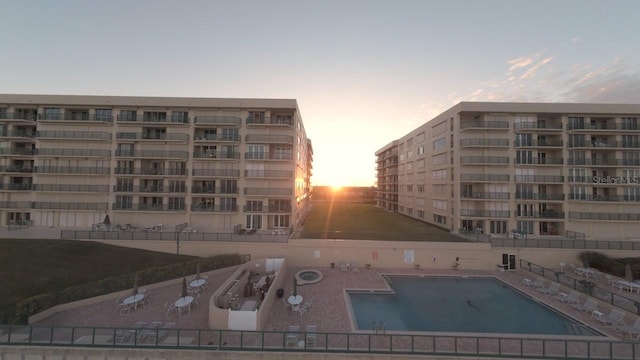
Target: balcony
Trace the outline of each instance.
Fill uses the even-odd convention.
[[[292,207],[268,206],[257,207],[253,206],[245,206],[247,205],[243,206],[243,212],[248,213],[291,213],[292,211]]]
[[[561,122],[557,121],[549,121],[551,122],[543,121],[536,122],[528,122],[514,123],[514,129],[517,130],[562,130],[563,126]]]
[[[245,152],[245,160],[282,160],[289,161],[293,159],[292,153],[276,153],[254,152]]]
[[[30,165],[24,164],[22,165],[21,165],[0,166],[0,172],[15,173],[33,173],[33,169]]]
[[[268,135],[250,134],[245,136],[245,141],[248,143],[275,143],[288,144],[292,145],[294,142],[294,137],[287,135]]]
[[[243,124],[241,118],[232,116],[196,116],[194,122],[195,125],[239,125]]]
[[[96,203],[70,202],[32,202],[32,209],[57,210],[108,210],[108,203],[104,202]]]
[[[92,114],[88,114],[54,113],[47,114],[38,114],[38,121],[53,121],[76,122],[90,122],[113,123],[113,116],[100,115]]]
[[[586,123],[582,124],[575,124],[569,123],[567,127],[568,130],[579,130],[600,131],[623,130],[640,130],[640,127],[636,124],[615,123],[611,122],[601,123],[600,122],[596,124],[590,124]]]
[[[33,156],[35,151],[34,149],[30,148],[0,148],[0,155],[12,155],[29,156]]]
[[[497,165],[509,165],[509,157],[505,156],[460,156],[460,164],[476,164]]]
[[[289,196],[293,195],[293,190],[290,188],[262,188],[244,187],[244,195],[248,195],[271,196]]]
[[[482,129],[490,129],[509,130],[509,121],[486,121],[472,120],[474,121],[464,120],[466,121],[461,121],[460,126],[461,129],[475,129],[473,128]]]
[[[228,195],[238,195],[238,188],[228,188],[217,186],[218,187],[200,186],[193,186],[191,193],[194,194],[205,194]]]
[[[0,131],[0,137],[3,138],[13,138],[26,139],[30,139],[35,138],[35,132],[33,131],[17,130],[2,130],[4,131]]]
[[[588,212],[569,212],[569,218],[579,220],[601,220],[608,221],[606,220],[617,221],[640,221],[640,213],[604,213],[596,212],[598,213]]]
[[[460,174],[460,181],[471,182],[510,182],[510,175],[488,174]]]
[[[516,139],[514,143],[514,147],[563,147],[563,141],[559,139],[550,139],[540,140],[542,139],[520,140]]]
[[[510,198],[510,194],[507,192],[472,192],[468,193],[464,192],[462,194],[462,198],[467,199],[473,199],[484,200],[488,199],[497,200],[507,200]]]
[[[220,142],[236,142],[236,143],[240,141],[240,136],[236,134],[212,134],[196,133],[194,137],[194,141],[199,142],[213,141]]]
[[[589,159],[585,158],[568,158],[569,165],[581,165],[604,166],[617,166],[621,165],[628,166],[640,166],[640,159],[617,159],[599,158],[601,159],[593,158]]]
[[[155,114],[133,115],[118,115],[117,119],[118,123],[152,123],[175,124],[189,124],[189,117],[179,116],[167,116],[167,114]]]
[[[516,199],[523,200],[527,200],[550,201],[563,201],[565,197],[564,194],[555,194],[543,193],[523,192],[516,192]]]
[[[515,175],[515,180],[518,184],[520,182],[529,183],[564,183],[564,176],[544,175]]]
[[[33,191],[50,192],[78,192],[85,193],[83,192],[98,193],[109,193],[109,185],[93,185],[71,184],[33,184]]]
[[[564,219],[564,212],[560,212],[553,210],[546,210],[548,211],[536,212],[517,212],[519,211],[514,212],[515,218],[522,218],[545,219]]]
[[[180,206],[180,205],[169,206],[168,204],[135,204],[131,205],[121,204],[112,204],[112,210],[121,211],[135,211],[158,212],[171,212],[184,211],[185,209],[184,205]]]
[[[574,201],[597,202],[640,202],[640,196],[636,195],[613,195],[595,194],[597,195],[589,194],[569,194],[569,200]]]
[[[240,170],[234,169],[193,169],[192,174],[195,177],[229,177],[236,178],[240,177]]]
[[[0,190],[19,191],[29,191],[32,189],[32,185],[28,184],[16,183],[0,183]]]
[[[145,133],[123,132],[118,132],[116,135],[116,139],[121,140],[132,140],[165,141],[170,141],[189,142],[189,134],[178,134],[156,133]]]
[[[244,176],[250,178],[284,178],[289,179],[293,178],[293,171],[287,170],[244,170]]]
[[[472,138],[470,139],[460,139],[460,147],[485,147],[489,146],[502,147],[509,147],[509,139],[490,139]]]
[[[160,168],[142,168],[120,167],[116,167],[114,170],[114,174],[119,175],[144,175],[153,176],[157,175],[174,176],[186,176],[189,170],[185,169],[180,169],[166,168],[168,169]]]
[[[171,158],[184,159],[188,159],[189,153],[186,151],[155,150],[137,150],[133,151],[129,150],[120,150],[116,150],[115,156],[118,157],[146,158],[152,158],[167,159]]]
[[[194,212],[204,212],[208,213],[213,212],[237,212],[237,206],[235,205],[219,205],[199,204],[195,204],[191,205],[191,211]]]
[[[37,112],[34,108],[33,110],[23,111],[14,112],[0,111],[0,119],[15,120],[20,120],[35,121],[38,117]]]
[[[0,201],[0,208],[13,209],[31,209],[32,207],[32,202],[26,201],[17,201],[19,202],[13,201]]]
[[[158,185],[149,185],[131,186],[113,185],[113,191],[116,192],[144,193],[186,193],[187,191],[186,187],[174,186],[174,187]]]
[[[293,119],[290,117],[246,117],[246,125],[274,125],[289,126],[293,126]]]
[[[510,218],[509,210],[480,210],[460,209],[460,215],[470,217],[478,217],[499,218]]]
[[[205,151],[196,151],[192,154],[194,159],[240,159],[240,152],[218,151],[211,151],[207,150]]]
[[[37,131],[36,137],[40,139],[66,139],[89,140],[97,140],[108,141],[112,139],[112,134],[107,132],[98,132],[76,131]]]
[[[559,157],[545,157],[521,158],[515,157],[515,164],[519,164],[540,165],[563,165],[563,158]]]
[[[107,167],[83,167],[79,166],[75,167],[63,166],[36,166],[33,173],[44,174],[65,174],[74,175],[78,174],[87,175],[109,175],[111,170]]]
[[[111,150],[87,149],[62,149],[44,148],[40,148],[36,150],[36,154],[40,156],[61,157],[100,157],[107,158],[111,157]]]

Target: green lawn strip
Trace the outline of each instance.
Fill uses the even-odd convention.
[[[315,201],[306,219],[302,233],[302,238],[327,238],[360,239],[399,241],[429,241],[452,242],[467,242],[468,240],[451,234],[440,228],[397,214],[384,211],[372,205],[355,203],[322,201]]]

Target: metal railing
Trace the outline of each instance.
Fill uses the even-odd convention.
[[[547,238],[524,238],[516,239],[491,237],[491,247],[529,248],[546,248],[569,249],[605,250],[640,250],[640,242],[636,241],[617,241],[595,240],[591,240],[564,238],[557,238],[553,239]]]
[[[94,240],[143,240],[188,241],[211,242],[251,242],[274,243],[286,243],[290,236],[278,231],[272,231],[260,232],[260,231],[250,234],[193,232],[167,232],[139,231],[102,231],[80,230],[61,230],[60,239],[66,239],[71,240],[75,239]]]
[[[597,298],[612,305],[636,314],[640,314],[640,304],[636,299],[624,296],[599,286],[593,278],[576,278],[571,276],[566,272],[546,268],[523,259],[520,259],[520,268],[536,274],[547,279],[554,281],[590,296]]]
[[[616,341],[608,339],[596,340],[592,339],[540,337],[530,338],[520,336],[510,337],[465,335],[391,334],[385,332],[357,333],[339,333],[272,331],[250,331],[195,329],[152,329],[89,327],[20,326],[1,325],[0,330],[0,344],[15,345],[77,347],[177,349],[203,350],[281,352],[354,353],[429,355],[434,356],[532,358],[559,359],[596,359],[603,360],[640,359],[640,347],[637,343]]]

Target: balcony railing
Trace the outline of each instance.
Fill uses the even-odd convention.
[[[505,156],[461,156],[460,159],[461,164],[490,164],[505,165],[509,164],[509,157]]]
[[[234,169],[193,169],[192,174],[193,176],[212,177],[229,177],[238,178],[240,175],[240,170]]]
[[[70,113],[50,113],[46,114],[38,114],[38,119],[41,121],[79,121],[83,122],[88,121],[107,122],[109,123],[113,122],[113,116],[79,113],[74,114]]]
[[[224,134],[200,134],[196,133],[194,137],[194,141],[209,141],[232,142],[239,142],[240,140],[240,136],[238,135]]]
[[[243,206],[243,212],[252,213],[289,213],[293,212],[291,207],[268,206],[259,207],[251,206],[245,206],[247,205]]]
[[[266,135],[254,134],[250,134],[245,136],[245,141],[248,143],[276,143],[293,144],[294,140],[293,136],[285,135]]]
[[[0,190],[6,190],[25,191],[29,191],[32,189],[32,185],[28,184],[14,183],[0,183]]]
[[[202,159],[240,159],[240,152],[216,151],[195,151],[193,154],[193,158]]]
[[[563,158],[555,157],[541,157],[535,158],[537,157],[529,158],[519,158],[515,157],[515,163],[518,164],[522,164],[545,165],[562,165],[563,163]]]
[[[614,221],[633,221],[635,222],[640,221],[640,213],[621,213],[599,212],[569,212],[569,218],[577,220],[591,220]]]
[[[563,127],[561,122],[549,122],[543,121],[545,122],[526,122],[514,123],[514,129],[519,130],[535,129],[556,130],[562,130]]]
[[[125,211],[140,211],[161,212],[184,211],[185,209],[184,205],[180,205],[178,204],[170,206],[167,204],[133,204],[129,206],[122,204],[112,204],[112,210]]]
[[[6,172],[13,173],[11,172],[20,173],[32,173],[34,169],[30,166],[26,165],[10,165],[8,166],[0,166],[0,172]]]
[[[220,205],[198,204],[192,204],[191,209],[191,211],[196,212],[236,212],[237,210],[237,206],[235,205]]]
[[[152,133],[148,134],[144,133],[122,132],[118,132],[116,135],[116,139],[121,140],[149,140],[172,141],[178,141],[185,142],[189,141],[189,134],[182,134]]]
[[[482,217],[503,218],[509,218],[510,214],[508,210],[480,210],[460,209],[460,216],[478,217]]]
[[[0,201],[0,208],[17,209],[28,209],[32,208],[32,202],[28,201]]]
[[[193,186],[191,192],[194,194],[238,194],[238,188],[236,187],[230,187],[232,188],[227,187],[223,187],[219,186],[215,187],[201,186]]]
[[[564,194],[555,194],[543,193],[523,192],[516,192],[516,199],[525,200],[531,200],[554,201],[561,201],[565,198]]]
[[[35,149],[29,148],[0,148],[0,154],[3,155],[15,155],[30,156],[34,155],[35,151]]]
[[[94,185],[72,184],[33,184],[33,191],[52,192],[92,192],[109,193],[109,185]]]
[[[124,192],[147,193],[187,193],[187,188],[185,187],[171,186],[153,185],[127,186],[117,185],[113,185],[113,192]]]
[[[555,211],[550,209],[549,211],[537,212],[521,212],[515,211],[514,214],[516,218],[524,218],[547,219],[564,219],[564,212]]]
[[[151,158],[163,158],[161,159],[171,158],[188,159],[189,152],[185,151],[165,150],[137,150],[133,151],[127,150],[116,150],[116,157],[128,157]]]
[[[515,182],[538,183],[564,183],[564,176],[544,175],[515,175]]]
[[[502,200],[506,200],[510,198],[510,194],[507,192],[472,192],[468,193],[464,192],[462,194],[462,198],[469,199],[489,199]]]
[[[245,170],[244,173],[245,177],[256,178],[293,178],[293,171],[287,170]]]
[[[510,182],[510,175],[494,174],[461,174],[460,177],[461,181],[470,182]]]
[[[605,166],[617,166],[621,165],[626,166],[640,166],[640,159],[607,159],[599,158],[601,159],[593,158],[568,158],[568,165],[582,165]]]
[[[517,139],[513,142],[515,147],[563,147],[563,141],[558,139],[550,139],[540,140],[536,139],[528,140],[521,140]]]
[[[460,125],[460,129],[480,128],[487,129],[509,129],[509,121],[462,121]]]
[[[183,176],[187,175],[188,171],[187,169],[159,168],[141,168],[119,167],[115,167],[114,170],[114,174],[121,175],[156,175],[179,176]]]
[[[460,147],[475,147],[496,146],[500,147],[509,146],[509,139],[489,139],[473,138],[468,139],[460,139]]]
[[[36,133],[36,132],[31,131],[17,130],[0,130],[0,137],[4,137],[21,138],[27,139],[34,138]]]
[[[11,112],[4,111],[0,112],[0,119],[19,120],[25,120],[34,121],[38,118],[37,113],[33,112]]]
[[[189,124],[189,117],[168,115],[164,114],[165,115],[147,115],[146,114],[133,116],[133,115],[117,115],[117,121],[125,123],[129,122],[150,123],[180,124]]]
[[[36,148],[36,154],[42,156],[67,157],[101,157],[108,158],[112,155],[110,150],[91,149],[67,149],[45,148]]]
[[[254,117],[246,117],[246,125],[280,125],[293,126],[293,118],[283,118],[275,117],[277,118],[269,117],[256,118]]]
[[[112,134],[107,132],[99,132],[77,131],[60,131],[38,130],[35,137],[45,139],[45,138],[58,139],[71,139],[94,140],[112,140]]]
[[[245,159],[250,160],[282,160],[289,161],[293,159],[292,153],[276,153],[256,152],[245,152]]]
[[[204,125],[208,124],[217,125],[241,125],[242,121],[241,118],[232,116],[196,116],[194,123],[197,125]]]
[[[583,194],[569,194],[569,200],[576,201],[604,202],[640,202],[640,195],[615,195]]]
[[[108,203],[93,203],[71,202],[32,202],[32,209],[40,209],[63,210],[108,210]]]
[[[83,167],[79,166],[75,167],[63,166],[36,166],[34,170],[35,173],[43,174],[47,173],[54,174],[72,174],[95,175],[109,175],[111,170],[107,167]]]
[[[277,196],[289,196],[293,194],[293,190],[290,188],[259,188],[245,187],[243,191],[244,195],[257,195],[268,196],[272,195]]]
[[[583,124],[575,124],[569,123],[567,127],[568,130],[588,130],[592,131],[613,130],[639,130],[640,128],[637,124],[632,124],[616,123],[608,122],[604,124],[603,123],[591,124],[587,123]]]

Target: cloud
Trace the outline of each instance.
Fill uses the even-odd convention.
[[[513,71],[519,68],[528,66],[529,65],[534,62],[534,58],[519,58],[515,59],[509,60],[506,62],[511,65],[509,69],[509,72]]]

